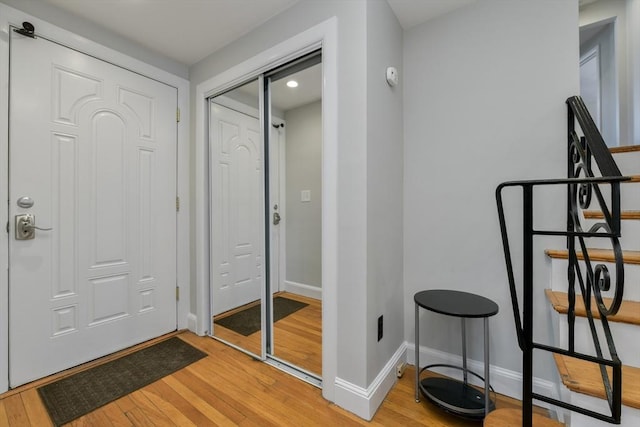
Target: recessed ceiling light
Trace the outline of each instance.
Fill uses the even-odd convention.
[[[287,82],[286,85],[291,88],[294,88],[298,86],[298,82],[294,80],[291,80]]]

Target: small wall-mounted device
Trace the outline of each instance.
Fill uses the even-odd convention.
[[[398,70],[394,67],[388,67],[386,70],[386,79],[388,84],[393,87],[397,85],[399,81]]]

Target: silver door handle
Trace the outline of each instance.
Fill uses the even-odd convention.
[[[273,217],[273,224],[276,225],[280,223],[281,219],[281,218],[278,212],[274,212]]]
[[[35,230],[46,231],[51,231],[53,228],[43,228],[35,226],[35,216],[32,214],[24,214],[20,215],[15,215],[15,236],[16,240],[30,240],[35,238]]]

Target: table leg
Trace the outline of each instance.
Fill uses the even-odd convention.
[[[414,341],[415,353],[415,400],[417,403],[420,402],[419,395],[419,378],[420,374],[419,351],[419,307],[417,303],[415,305],[415,337]]]
[[[468,381],[467,370],[467,362],[466,339],[466,323],[465,318],[461,318],[461,324],[462,346],[463,369],[463,381],[466,385]]]
[[[485,380],[484,385],[485,391],[485,416],[489,415],[490,407],[490,388],[489,390],[490,382],[490,371],[489,332],[489,328],[488,317],[484,317],[484,374]]]

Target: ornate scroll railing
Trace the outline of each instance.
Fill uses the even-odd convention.
[[[567,99],[568,111],[568,179],[516,181],[500,184],[496,191],[496,197],[508,278],[518,342],[523,354],[523,427],[532,427],[532,401],[535,399],[611,423],[619,424],[621,411],[621,367],[607,318],[617,313],[623,298],[624,284],[624,268],[620,243],[620,183],[629,179],[622,176],[580,96]],[[535,235],[566,236],[568,252],[568,327],[569,331],[568,348],[555,347],[533,341],[533,239]],[[534,349],[588,361],[599,365],[604,388],[611,414],[605,414],[542,395],[533,392],[533,353]],[[567,230],[534,230],[534,187],[567,186]],[[504,211],[503,190],[514,187],[521,188],[523,216],[522,307],[519,300]],[[595,356],[575,351],[575,318],[576,284],[580,289],[595,350]],[[593,265],[586,239],[610,239],[614,254],[615,276],[612,301],[607,307],[602,292],[611,292],[612,280],[608,267],[604,264]],[[589,207],[594,200],[594,196],[604,216],[603,222],[597,223],[585,230],[582,225],[581,210]],[[608,350],[609,358],[603,353],[592,310],[594,298]],[[610,187],[608,204],[602,191],[605,187]],[[596,176],[594,172],[594,161],[602,176]],[[582,131],[583,136],[579,136],[576,129],[576,121]],[[611,368],[611,377],[608,373],[607,367]]]

